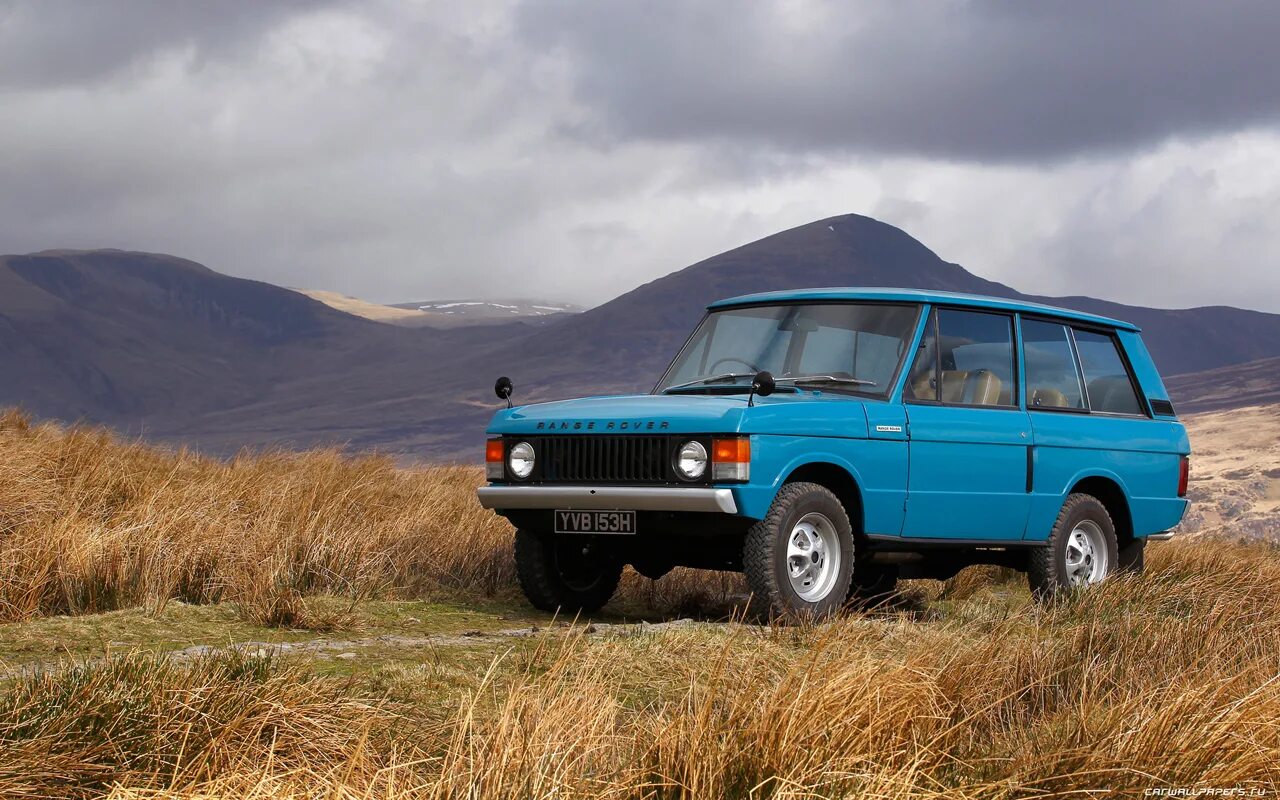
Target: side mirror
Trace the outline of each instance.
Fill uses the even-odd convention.
[[[767,397],[775,391],[776,383],[771,373],[767,371],[760,371],[753,378],[751,386],[751,391],[748,398],[748,407],[753,407],[755,396]]]
[[[774,393],[776,386],[775,380],[771,373],[767,371],[761,371],[754,376],[752,384],[752,388],[753,394],[766,397]]]
[[[496,396],[500,399],[506,401],[509,408],[511,407],[511,403],[510,398],[513,392],[513,383],[508,377],[502,376],[497,379],[494,389]]]

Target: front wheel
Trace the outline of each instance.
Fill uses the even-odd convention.
[[[765,518],[750,528],[744,543],[743,567],[754,598],[772,616],[794,619],[824,618],[841,607],[848,596],[854,564],[854,541],[847,513],[836,496],[823,486],[813,483],[798,482],[783,485]]]
[[[609,553],[603,551],[588,537],[542,533],[520,528],[515,535],[515,558],[519,582],[526,597],[535,608],[546,611],[572,614],[597,611],[611,598],[617,587],[622,571],[622,563]]]
[[[1069,496],[1063,506],[1046,545],[1035,549],[1029,556],[1028,581],[1033,594],[1038,600],[1047,600],[1068,591],[1098,583],[1118,571],[1120,564],[1117,539],[1113,522],[1105,506],[1094,496],[1078,493]]]

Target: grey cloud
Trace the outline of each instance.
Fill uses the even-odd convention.
[[[316,9],[328,4],[319,0],[217,0],[125,0],[121,2],[78,2],[74,0],[1,0],[0,5],[0,88],[41,88],[107,80],[163,52],[188,47],[195,62],[234,54],[276,23],[303,9]]]
[[[1239,132],[1266,120],[1272,65],[1258,42],[1278,33],[1255,4],[1232,4],[1239,31],[1212,14],[1174,5],[1145,54],[1112,52],[1146,23],[1141,6],[1109,6],[1115,19],[1073,18],[1065,5],[740,3],[523,5],[517,0],[475,4],[380,2],[0,2],[0,252],[109,246],[171,252],[233,274],[384,301],[525,295],[594,304],[725,249],[813,219],[852,211],[880,216],[983,275],[1034,291],[1081,292],[1169,305],[1224,301],[1274,309],[1277,288],[1266,255],[1280,246],[1273,224],[1280,185],[1280,134]],[[1064,119],[1019,123],[987,140],[983,130],[1010,127],[1035,101]],[[1154,147],[1148,140],[1216,131],[1199,145]],[[1152,261],[1174,265],[1158,288],[1142,283]],[[1148,89],[1160,79],[1180,88],[1182,107]],[[1095,53],[1080,49],[1091,35],[1112,43]],[[1220,278],[1197,266],[1216,258],[1228,271]],[[1032,89],[1057,92],[1049,100],[1022,97]],[[1205,62],[1208,50],[1223,50],[1223,64]]]
[[[1280,114],[1280,5],[1263,0],[1225,2],[1072,0],[938,3],[931,0],[887,0],[865,3],[688,3],[677,0],[626,4],[568,0],[552,4],[527,3],[520,18],[522,36],[568,60],[580,100],[600,114],[605,130],[615,137],[703,141],[711,139],[754,142],[783,150],[906,154],[979,161],[1038,161],[1135,148],[1180,136],[1194,137],[1276,122]]]

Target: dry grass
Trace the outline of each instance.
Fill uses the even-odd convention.
[[[94,797],[124,779],[135,786],[183,787],[203,784],[220,775],[270,764],[273,771],[336,768],[368,744],[380,709],[347,697],[339,683],[316,680],[299,668],[274,665],[269,657],[230,651],[182,664],[144,656],[124,656],[97,663],[77,664],[22,680],[0,698],[0,795],[7,798]]]
[[[964,619],[924,623],[903,615],[855,616],[807,629],[720,625],[628,637],[589,637],[581,627],[538,641],[531,651],[500,655],[483,680],[443,717],[432,708],[345,703],[332,684],[265,669],[246,681],[224,667],[154,663],[76,667],[22,684],[19,701],[0,703],[0,764],[20,725],[23,742],[53,742],[69,727],[78,732],[58,753],[90,753],[91,768],[61,761],[59,787],[105,785],[104,762],[120,797],[560,798],[565,797],[999,797],[1066,796],[1084,789],[1138,796],[1149,787],[1220,787],[1269,792],[1280,786],[1280,569],[1271,550],[1231,545],[1223,555],[1183,544],[1159,548],[1147,578],[1118,580],[1046,611],[1027,602],[971,608]],[[247,705],[244,716],[190,709],[191,697],[212,703],[214,684],[238,687],[224,705]],[[178,733],[204,717],[198,741],[174,769]],[[85,715],[118,720],[110,730],[80,721]]]
[[[553,798],[932,797],[1135,796],[1152,787],[1280,791],[1280,558],[1265,545],[1169,543],[1151,547],[1147,575],[1116,580],[1046,609],[1031,603],[1019,576],[974,569],[949,583],[912,586],[924,611],[882,611],[800,629],[708,624],[642,635],[588,635],[581,626],[503,652],[461,696],[432,694],[411,669],[390,689],[313,678],[303,667],[235,654],[186,663],[131,657],[61,667],[13,683],[0,698],[0,797],[77,797],[110,790],[115,797]],[[95,432],[32,428],[13,415],[0,426],[0,603],[9,617],[163,602],[166,598],[235,599],[260,608],[284,586],[301,602],[313,591],[503,591],[511,582],[507,530],[471,503],[472,471],[398,472],[385,462],[326,453],[216,462],[119,445]],[[688,602],[697,573],[668,584],[633,581],[628,591],[656,602]],[[711,599],[734,587],[731,581],[707,591]]]
[[[0,622],[48,614],[89,613],[143,605],[160,606],[173,597],[194,603],[234,600],[255,621],[289,625],[332,625],[335,620],[308,619],[304,596],[320,592],[358,598],[377,593],[445,590],[490,593],[511,585],[510,530],[504,521],[478,507],[472,494],[479,475],[465,467],[403,472],[381,457],[350,458],[333,451],[247,456],[224,462],[184,452],[169,453],[119,441],[99,430],[32,424],[13,412],[0,416]]]

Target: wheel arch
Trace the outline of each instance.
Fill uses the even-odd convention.
[[[1129,495],[1119,478],[1113,475],[1101,474],[1092,474],[1076,477],[1067,493],[1068,498],[1071,494],[1081,493],[1091,495],[1104,505],[1111,517],[1119,545],[1123,547],[1134,539],[1134,525]]]
[[[791,467],[779,484],[779,488],[784,485],[797,482],[812,482],[823,486],[836,495],[848,514],[855,536],[861,536],[865,529],[865,517],[862,493],[858,480],[849,468],[830,460],[811,460]]]

